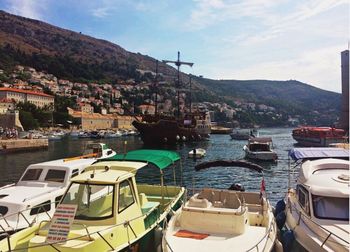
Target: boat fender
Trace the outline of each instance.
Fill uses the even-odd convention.
[[[276,239],[274,247],[274,250],[272,251],[279,252],[285,252],[283,250],[283,246],[281,242],[277,239]]]
[[[285,231],[282,237],[283,252],[291,252],[292,250],[292,248],[295,238],[294,234],[292,230]]]
[[[177,142],[180,138],[180,136],[178,134],[176,137]]]
[[[285,223],[286,219],[286,215],[284,211],[280,212],[276,217],[276,223],[278,228],[281,229],[282,229]]]
[[[165,136],[164,141],[165,142],[169,141],[168,140]]]
[[[182,140],[185,141],[186,141],[186,136],[182,136]]]
[[[163,229],[159,226],[155,228],[154,233],[154,242],[156,250],[158,252],[158,251],[161,252],[161,245],[162,243]]]
[[[280,200],[276,203],[274,215],[276,216],[281,212],[285,210],[286,205],[284,200],[282,199]]]

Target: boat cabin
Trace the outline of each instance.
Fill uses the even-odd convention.
[[[0,227],[1,231],[13,231],[22,229],[29,226],[34,219],[41,220],[48,218],[47,214],[52,215],[58,203],[61,199],[71,179],[83,172],[85,168],[95,162],[95,159],[85,159],[66,161],[62,159],[29,165],[17,183],[5,186],[0,189],[0,218]]]
[[[304,162],[301,168],[297,182],[296,193],[298,201],[301,207],[310,217],[319,219],[347,221],[349,220],[349,188],[350,184],[349,175],[349,161],[347,161],[336,159],[319,159],[321,160],[309,161]]]

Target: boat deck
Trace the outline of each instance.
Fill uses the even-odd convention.
[[[239,251],[247,251],[252,249],[252,244],[258,244],[262,240],[266,233],[266,227],[252,226],[248,226],[246,232],[242,234],[232,235],[212,233],[207,233],[209,236],[203,239],[197,239],[178,237],[174,235],[181,229],[177,228],[173,230],[170,236],[167,236],[167,241],[172,251],[178,251],[232,251],[230,250]],[[263,247],[264,243],[259,245],[259,251],[263,251]]]

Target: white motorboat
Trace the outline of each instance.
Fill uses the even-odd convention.
[[[270,251],[274,248],[277,231],[276,225],[271,205],[267,199],[264,192],[243,192],[208,188],[204,188],[200,192],[193,195],[174,215],[170,220],[164,232],[162,244],[163,251],[181,252],[190,251]],[[214,166],[241,166],[253,169],[262,173],[262,168],[256,164],[240,161],[215,161],[201,164],[195,167],[198,169],[208,168]]]
[[[251,138],[248,140],[248,144],[244,145],[243,149],[245,153],[246,158],[263,161],[276,161],[278,157],[276,151],[275,153],[272,149],[273,146],[271,137],[259,137],[257,138]]]
[[[191,158],[201,158],[205,156],[206,154],[206,150],[201,148],[195,148],[193,149],[188,153],[188,157]]]
[[[297,242],[308,251],[349,251],[349,234],[350,230],[349,217],[349,189],[350,185],[349,176],[349,171],[350,161],[338,158],[349,158],[349,154],[348,150],[337,148],[295,148],[290,152],[290,156],[296,160],[303,160],[298,175],[296,189],[289,189],[287,194],[285,211],[280,213],[286,216],[286,226],[288,230],[293,230],[293,234]],[[322,158],[311,161],[307,159]],[[328,158],[333,156],[337,158]]]
[[[114,138],[121,137],[122,135],[119,131],[115,132],[116,131],[108,130],[110,131],[106,131],[104,135],[104,138]]]
[[[28,166],[24,173],[17,183],[4,186],[0,190],[0,233],[5,232],[15,232],[30,226],[33,222],[45,220],[54,213],[55,208],[69,184],[71,178],[81,173],[87,167],[99,159],[110,158],[116,154],[113,150],[109,149],[107,145],[102,143],[87,144],[85,155],[81,156],[51,161],[35,164]]]
[[[235,129],[230,135],[231,139],[238,140],[249,140],[249,138],[253,137],[257,137],[258,135],[258,133],[256,129],[252,130],[244,129],[246,130],[239,129]]]

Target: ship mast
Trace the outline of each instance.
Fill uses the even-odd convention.
[[[183,65],[187,65],[192,67],[194,63],[180,61],[180,53],[178,50],[178,57],[177,61],[164,60],[161,62],[166,63],[172,63],[176,65],[177,67],[177,108],[177,116],[179,119],[180,115],[180,66]]]
[[[153,114],[157,115],[158,107],[157,101],[158,91],[158,60],[156,60],[156,73],[154,85],[155,95],[155,113]]]

